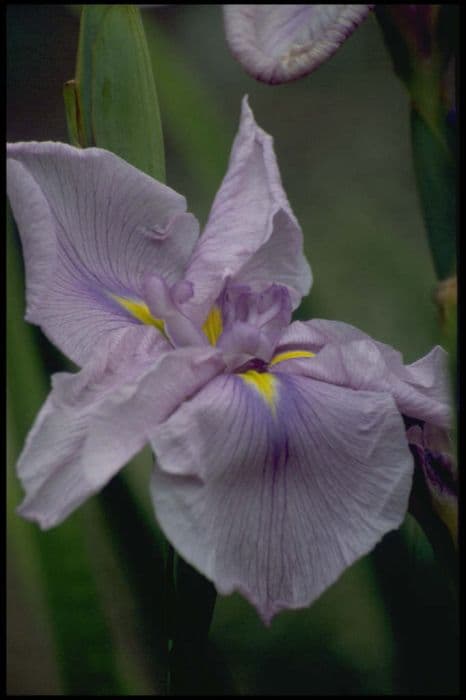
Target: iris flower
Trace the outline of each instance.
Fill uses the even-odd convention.
[[[222,595],[237,590],[249,599],[267,623],[279,610],[307,606],[350,565],[374,547],[384,534],[400,525],[406,512],[414,467],[402,416],[447,428],[449,419],[443,351],[439,346],[415,363],[404,367],[400,353],[347,324],[327,320],[291,321],[291,314],[311,287],[311,271],[303,253],[303,235],[282,187],[271,137],[258,127],[245,97],[227,172],[216,196],[202,237],[183,197],[107,151],[96,148],[79,149],[59,143],[17,143],[8,145],[8,193],[24,249],[27,289],[27,320],[40,326],[48,338],[82,369],[76,373],[54,374],[51,391],[28,436],[17,467],[26,495],[18,512],[46,529],[59,523],[102,487],[148,442],[156,455],[150,488],[156,516],[166,536],[183,558],[212,581]]]
[[[283,83],[305,76],[334,54],[337,50],[367,16],[373,5],[259,5],[224,5],[224,17],[227,42],[234,56],[251,76],[266,83],[275,84]]]

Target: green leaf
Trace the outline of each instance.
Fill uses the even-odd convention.
[[[116,153],[134,166],[161,181],[165,181],[165,171],[162,130],[156,90],[147,45],[139,11],[135,6],[115,5],[109,7],[98,27],[92,48],[93,62],[91,94],[92,98],[92,131],[96,145]],[[85,90],[89,90],[89,85],[85,85]]]
[[[7,504],[8,544],[12,549],[23,579],[28,589],[34,588],[39,589],[37,547],[34,541],[33,526],[16,515],[15,510],[21,499],[21,491],[14,467],[28,430],[47,393],[47,380],[42,366],[33,334],[33,328],[23,321],[24,311],[23,277],[19,257],[19,247],[14,237],[11,213],[7,205],[7,336]]]
[[[417,110],[413,107],[411,111],[411,120],[412,142],[414,164],[429,243],[433,258],[435,268],[438,278],[442,280],[454,274],[456,267],[456,170],[454,160],[449,150],[437,137]]]
[[[154,517],[149,520],[131,490],[123,475],[119,473],[104,489],[99,496],[98,502],[107,525],[109,537],[127,581],[134,602],[138,628],[145,656],[148,660],[149,671],[154,688],[159,689],[164,687],[168,657],[165,617],[164,547],[166,543],[162,534],[156,530]]]
[[[59,527],[46,533],[37,532],[48,601],[54,627],[58,659],[62,669],[63,684],[68,695],[93,694],[99,689],[105,689],[105,694],[114,695],[125,693],[118,671],[113,641],[101,607],[99,595],[90,565],[85,535],[88,512],[81,510]]]
[[[47,604],[65,694],[93,694],[99,687],[110,694],[121,694],[122,686],[116,668],[113,644],[101,607],[89,558],[85,531],[86,515],[81,511],[55,530],[47,533],[40,532],[36,525],[24,522],[13,511],[18,502],[19,486],[13,472],[18,453],[33,419],[48,390],[48,386],[33,330],[22,321],[24,305],[23,278],[10,215],[7,224],[8,286],[8,326],[7,341],[9,417],[9,469],[8,530],[9,544],[16,550],[15,555],[29,584],[41,587]],[[35,577],[35,584],[29,580],[30,575]]]

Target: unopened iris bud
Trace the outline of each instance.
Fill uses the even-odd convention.
[[[407,429],[407,439],[414,458],[416,475],[410,509],[421,523],[426,520],[426,510],[430,508],[449,530],[453,542],[457,545],[458,495],[458,486],[457,471],[452,452],[452,446],[447,431],[429,423],[418,422]]]
[[[163,181],[165,177],[162,131],[155,83],[147,44],[139,11],[135,5],[85,5],[82,12],[76,74],[74,83],[76,104],[80,115],[76,120],[71,109],[71,129],[69,106],[72,102],[73,94],[70,87],[65,87],[65,103],[70,134],[74,144],[76,140],[72,126],[74,121],[78,122],[79,145],[84,147],[95,146],[106,148],[149,175]]]

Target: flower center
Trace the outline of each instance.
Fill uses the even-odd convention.
[[[249,370],[238,375],[243,381],[250,386],[251,386],[257,391],[273,410],[275,409],[275,401],[277,392],[276,379],[272,374],[265,372],[259,372],[255,370]]]

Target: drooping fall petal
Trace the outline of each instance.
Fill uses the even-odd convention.
[[[223,595],[238,590],[254,604],[267,622],[281,609],[307,606],[355,560],[370,550],[387,531],[399,526],[405,514],[411,481],[412,462],[399,413],[390,394],[353,390],[278,372],[273,373],[219,376],[156,428],[151,439],[157,461],[152,483],[152,494],[157,517],[166,535],[183,557],[212,581]]]
[[[171,351],[169,344],[154,328],[139,326],[135,334],[131,329],[106,353],[97,354],[78,374],[61,373],[53,376],[53,387],[29,434],[17,467],[26,495],[19,511],[26,518],[37,521],[44,529],[59,523],[92,494],[100,490],[146,443],[149,435],[159,420],[163,420],[225,366],[218,354],[212,348]]]
[[[299,358],[288,361],[288,369],[284,366],[283,371],[298,372],[314,378],[351,387],[391,392],[401,413],[445,427],[450,424],[451,416],[447,360],[447,354],[440,346],[436,346],[424,357],[409,365],[404,365],[401,354],[386,344],[374,340],[365,333],[350,325],[342,322],[315,319],[308,322],[294,322],[284,332],[277,345],[276,353],[298,348],[318,353],[312,362]]]
[[[256,291],[268,287],[273,283],[288,286],[294,308],[298,305],[302,296],[308,293],[312,280],[310,269],[303,253],[302,232],[293,214],[282,186],[271,137],[258,127],[245,97],[242,106],[240,127],[233,146],[227,172],[214,201],[205,229],[194,251],[186,272],[186,279],[194,283],[194,296],[187,304],[196,318],[203,322],[222,289],[227,279],[246,284]]]
[[[22,241],[26,268],[27,292],[27,320],[37,324],[60,349],[80,366],[88,359],[96,345],[108,335],[138,321],[116,298],[142,302],[144,275],[155,270],[170,283],[175,283],[180,276],[198,236],[198,225],[192,214],[187,214],[185,198],[139,171],[111,153],[100,149],[80,149],[52,142],[46,143],[20,143],[8,145],[8,194]]]

